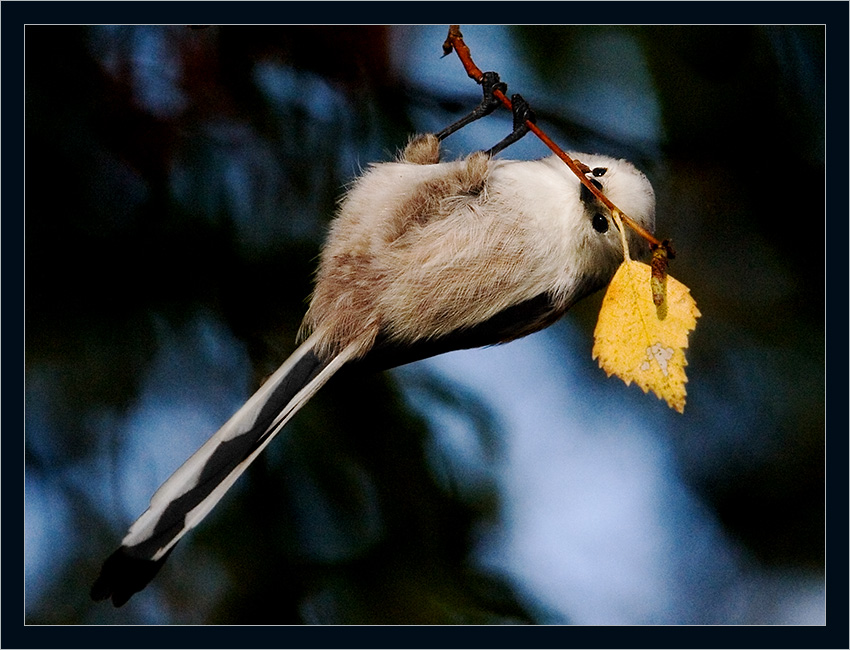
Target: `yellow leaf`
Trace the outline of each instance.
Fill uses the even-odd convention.
[[[620,267],[611,282],[604,298],[594,335],[593,356],[610,377],[614,373],[628,385],[633,381],[646,392],[651,389],[658,397],[680,413],[684,411],[687,379],[684,368],[687,363],[684,350],[688,345],[688,333],[695,328],[700,313],[688,288],[669,275],[666,282],[666,301],[657,307],[653,300],[653,295],[650,265],[627,259]]]

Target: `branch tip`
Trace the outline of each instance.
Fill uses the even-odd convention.
[[[462,39],[462,35],[460,31],[459,25],[450,25],[446,39],[442,45],[443,53],[444,57],[449,55],[454,50],[453,39],[457,38]]]

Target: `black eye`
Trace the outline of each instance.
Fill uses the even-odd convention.
[[[597,167],[592,170],[592,173],[594,177],[598,177],[602,176],[607,172],[607,168],[601,167]]]
[[[600,213],[595,213],[592,220],[592,225],[595,230],[600,233],[605,233],[609,228],[609,224],[607,219]]]

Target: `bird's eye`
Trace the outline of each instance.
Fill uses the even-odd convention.
[[[592,220],[592,225],[595,230],[600,233],[604,233],[608,231],[609,227],[609,223],[605,216],[599,213],[595,213]]]
[[[602,176],[607,172],[607,168],[601,167],[597,167],[592,170],[592,173],[594,177],[598,177]]]

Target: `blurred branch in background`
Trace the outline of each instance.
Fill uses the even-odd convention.
[[[293,422],[290,435],[272,445],[212,517],[180,546],[152,587],[119,611],[88,601],[88,587],[104,558],[162,480],[220,425],[293,348],[323,234],[346,183],[371,161],[390,159],[412,133],[441,128],[478,101],[478,90],[454,59],[439,60],[446,27],[28,27],[26,31],[26,544],[27,616],[30,623],[447,623],[576,622],[769,623],[804,617],[823,587],[824,268],[816,245],[800,265],[796,233],[774,225],[782,215],[822,217],[824,196],[787,191],[786,161],[815,183],[823,175],[823,28],[814,27],[579,27],[463,28],[481,68],[498,70],[513,92],[523,92],[552,136],[566,148],[626,156],[648,172],[659,196],[659,231],[677,243],[673,273],[691,286],[705,316],[690,348],[688,415],[671,417],[651,398],[607,380],[590,360],[590,331],[598,302],[579,307],[564,323],[533,342],[573,372],[561,382],[538,369],[500,366],[489,377],[507,382],[529,370],[541,383],[587,405],[578,424],[561,420],[551,425],[568,452],[557,457],[542,430],[518,440],[513,422],[530,410],[468,383],[493,357],[481,350],[457,377],[451,361],[419,364],[380,376],[335,379]],[[601,547],[592,532],[617,539],[617,492],[589,500],[580,488],[541,496],[559,504],[546,521],[569,520],[548,556],[543,537],[525,539],[526,557],[504,540],[521,538],[514,492],[553,473],[565,474],[581,445],[606,444],[618,434],[616,449],[645,444],[672,460],[666,489],[685,500],[647,504],[663,534],[647,527],[652,552],[671,567],[651,612],[618,583],[596,579],[600,558],[568,549]],[[509,130],[507,113],[449,143],[458,155],[490,146]],[[607,461],[572,474],[589,486]],[[705,524],[723,530],[714,538],[685,537]],[[546,155],[522,142],[508,157]],[[608,603],[589,614],[570,600]],[[538,435],[536,454],[516,455]],[[626,455],[617,476],[627,476],[633,462]]]

